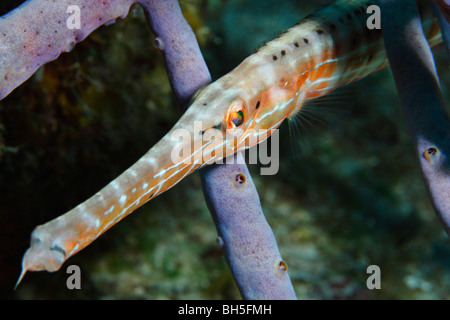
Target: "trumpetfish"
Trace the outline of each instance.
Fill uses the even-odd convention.
[[[131,167],[90,198],[65,214],[43,225],[36,227],[31,236],[31,243],[22,260],[22,272],[17,283],[21,281],[27,271],[57,271],[66,260],[90,244],[103,233],[139,207],[175,185],[184,178],[207,164],[199,160],[198,155],[213,149],[213,161],[218,160],[225,155],[253,146],[256,142],[250,135],[268,135],[286,119],[300,111],[304,103],[312,99],[326,95],[335,89],[355,81],[386,67],[388,63],[380,29],[369,29],[366,24],[369,15],[367,10],[374,2],[357,0],[339,0],[319,9],[255,52],[229,73],[198,91],[189,108],[169,132]],[[439,27],[428,7],[420,6],[424,32],[431,46],[438,44],[441,40]],[[193,138],[180,147],[191,148],[192,152],[175,162],[171,158],[172,150],[181,145],[170,138],[176,129],[186,129]],[[219,130],[224,134],[228,130],[235,130],[235,135],[219,141],[203,139],[210,129]],[[200,130],[193,125],[196,120],[203,124]]]

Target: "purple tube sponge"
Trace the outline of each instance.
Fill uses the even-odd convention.
[[[244,299],[297,299],[287,272],[287,264],[282,259],[278,250],[275,238],[269,225],[266,220],[262,211],[259,198],[256,189],[246,165],[239,164],[244,162],[242,153],[234,154],[233,164],[213,165],[201,169],[201,176],[203,188],[208,207],[213,216],[219,236],[218,241],[224,251],[227,261],[241,293]]]
[[[168,76],[174,92],[179,102],[184,105],[188,102],[193,93],[201,87],[209,83],[211,79],[207,66],[203,58],[194,33],[184,17],[177,1],[147,0],[141,0],[140,3],[144,9],[149,23],[156,37],[155,44],[164,54]]]
[[[450,233],[450,118],[444,102],[432,54],[422,29],[419,13],[415,3],[408,0],[380,0],[382,15],[382,28],[388,57],[402,105],[405,119],[410,133],[413,139],[417,157],[419,161],[424,181],[436,212],[448,233]],[[397,12],[403,12],[399,16]]]
[[[131,6],[137,0],[61,0],[57,1],[45,0],[29,0],[14,10],[5,15],[0,17],[0,100],[34,74],[40,66],[59,57],[60,53],[72,51],[75,44],[83,40],[93,31],[102,25],[113,22],[118,18],[124,18],[128,13]],[[75,12],[71,10],[74,5],[79,9],[81,29],[72,29],[68,27],[68,21]]]
[[[204,195],[219,234],[219,241],[236,282],[244,299],[297,299],[287,272],[287,266],[280,256],[274,236],[263,214],[257,192],[241,154],[236,154],[234,164],[213,165],[205,167],[200,171],[203,187]],[[176,0],[147,0],[141,2],[157,37],[159,47],[164,54],[170,82],[179,101],[184,103],[194,94],[197,89],[210,82],[210,75],[200,51],[194,34],[184,18]]]

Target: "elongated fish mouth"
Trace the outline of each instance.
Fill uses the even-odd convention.
[[[267,138],[268,130],[252,131],[247,132],[239,128],[232,130],[222,130],[222,126],[206,124],[204,127],[201,121],[194,121],[192,127],[187,126],[182,118],[174,128],[130,168],[100,191],[89,199],[65,214],[36,228],[32,233],[30,248],[25,252],[22,262],[22,272],[17,282],[16,287],[22,280],[27,271],[38,271],[45,270],[52,272],[59,270],[63,263],[69,258],[84,248],[115,224],[148,201],[172,187],[189,175],[204,166],[223,159],[247,148],[260,142],[261,137]]]

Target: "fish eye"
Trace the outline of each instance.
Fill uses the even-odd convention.
[[[237,104],[233,105],[228,114],[227,125],[228,128],[236,128],[241,126],[245,121],[245,110],[242,104],[238,103],[240,104]]]
[[[239,110],[231,112],[229,117],[229,121],[233,123],[235,127],[239,127],[244,121],[244,114],[242,110]]]

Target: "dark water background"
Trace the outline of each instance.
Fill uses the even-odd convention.
[[[29,273],[16,292],[11,291],[19,274],[21,257],[28,246],[29,236],[34,227],[58,216],[88,198],[130,166],[169,130],[181,114],[172,97],[161,55],[152,45],[153,37],[137,5],[125,20],[98,30],[70,53],[40,69],[33,77],[0,103],[0,297],[23,299],[225,299],[240,299],[239,294],[215,240],[217,233],[204,201],[198,174],[193,174],[175,187],[142,207],[71,259],[56,273]],[[274,232],[298,297],[302,299],[450,299],[450,244],[429,203],[402,116],[391,72],[387,69],[340,90],[310,107],[298,126],[298,132],[292,136],[286,123],[281,127],[280,172],[274,176],[260,176],[258,166],[251,167],[264,212]],[[214,79],[228,72],[265,42],[270,40],[327,1],[190,0],[182,2],[184,13],[196,33]],[[440,46],[433,50],[447,102],[450,74],[444,48]],[[66,287],[66,267],[72,263],[80,266],[82,274],[82,290],[69,291]],[[366,289],[366,267],[373,264],[380,266],[382,274],[382,290],[373,291]],[[2,12],[9,10],[8,2],[3,2]]]

